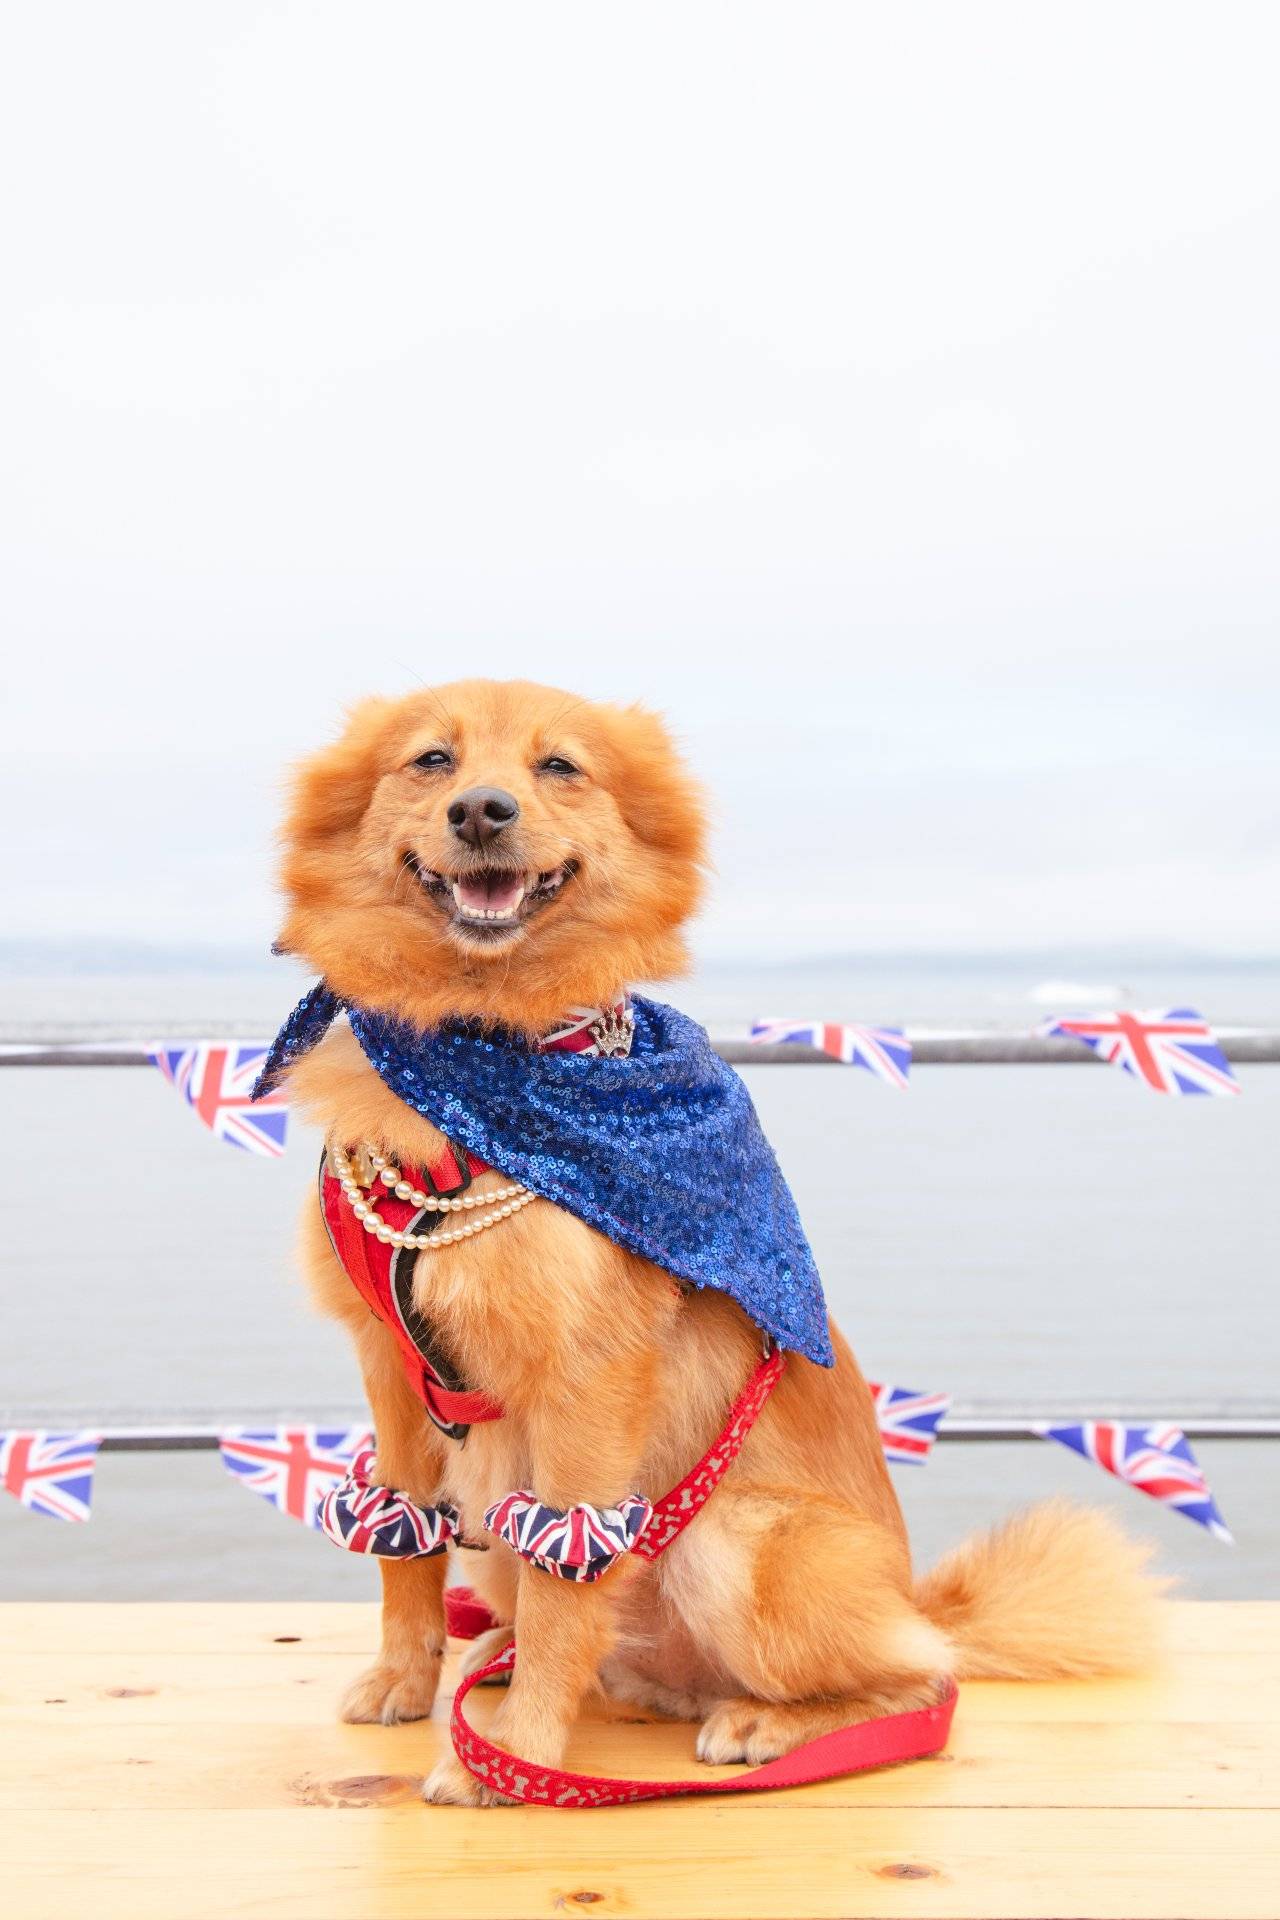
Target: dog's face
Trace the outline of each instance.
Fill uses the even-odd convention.
[[[702,803],[659,721],[644,711],[598,705],[528,683],[471,681],[360,707],[339,743],[301,768],[286,829],[285,883],[291,905],[281,944],[309,959],[341,994],[427,1024],[448,1014],[474,1015],[530,1030],[546,1026],[570,1004],[596,1004],[631,980],[659,978],[681,969],[685,955],[678,931],[697,903],[704,852]]]

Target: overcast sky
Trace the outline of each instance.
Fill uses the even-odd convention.
[[[663,707],[717,794],[719,886],[700,938],[706,954],[1178,943],[1247,954],[1280,951],[1278,405],[1280,158],[1274,107],[1280,15],[1253,5],[655,5],[131,4],[28,6],[10,19],[0,101],[5,296],[0,314],[0,603],[15,696],[5,702],[0,824],[11,935],[263,948],[274,930],[269,841],[282,763],[332,734],[345,700],[472,672],[526,676]]]

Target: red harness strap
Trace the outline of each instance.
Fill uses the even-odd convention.
[[[397,1248],[366,1232],[347,1203],[325,1157],[321,1162],[320,1197],[322,1212],[336,1256],[372,1312],[387,1326],[397,1343],[407,1381],[434,1423],[449,1436],[463,1438],[469,1425],[500,1419],[504,1409],[481,1390],[467,1389],[433,1345],[431,1331],[412,1306],[412,1280],[417,1251]],[[461,1159],[447,1146],[439,1162],[421,1174],[409,1173],[410,1182],[445,1198],[463,1191],[474,1176],[488,1170],[485,1163],[467,1152]],[[442,1216],[419,1210],[387,1189],[379,1197],[379,1217],[395,1230],[425,1231]]]
[[[689,1474],[654,1506],[650,1520],[631,1551],[652,1562],[668,1547],[699,1512],[741,1450],[751,1428],[781,1376],[786,1363],[785,1355],[779,1348],[766,1352],[731,1408],[720,1435]]]
[[[537,1768],[481,1736],[466,1720],[462,1704],[473,1687],[515,1668],[516,1646],[514,1638],[486,1665],[460,1682],[454,1697],[449,1730],[456,1755],[475,1777],[503,1796],[529,1804],[583,1808],[694,1794],[752,1791],[789,1787],[930,1755],[945,1749],[957,1696],[954,1684],[937,1705],[850,1725],[806,1743],[781,1758],[735,1776],[713,1780],[642,1781]],[[652,1518],[631,1551],[653,1561],[663,1552],[698,1513],[736,1457],[785,1366],[785,1355],[775,1349],[761,1360],[731,1409],[719,1437],[690,1474],[654,1507]],[[456,1637],[473,1638],[498,1623],[467,1587],[446,1590],[447,1626]]]

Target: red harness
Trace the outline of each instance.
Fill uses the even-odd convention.
[[[938,1705],[845,1727],[806,1744],[778,1760],[729,1778],[649,1782],[536,1768],[485,1739],[464,1719],[463,1702],[473,1686],[512,1670],[516,1652],[513,1640],[492,1661],[460,1682],[449,1729],[457,1757],[482,1782],[505,1797],[535,1804],[584,1808],[682,1794],[717,1793],[787,1787],[937,1753],[946,1745],[956,1698],[954,1685]],[[503,1418],[503,1407],[482,1391],[468,1388],[439,1348],[431,1328],[414,1306],[412,1284],[418,1250],[394,1246],[365,1231],[348,1204],[325,1156],[320,1167],[320,1203],[335,1255],[368,1306],[395,1338],[407,1381],[432,1421],[446,1436],[462,1441],[471,1425]],[[784,1368],[786,1356],[766,1343],[765,1353],[733,1405],[718,1437],[690,1473],[658,1503],[631,1551],[654,1561],[695,1517],[732,1464]],[[419,1173],[405,1169],[407,1182],[440,1199],[461,1196],[488,1164],[451,1141],[435,1164]],[[379,1215],[393,1230],[418,1234],[435,1226],[442,1216],[387,1192],[379,1194]],[[496,1623],[466,1588],[445,1593],[451,1633],[472,1638]],[[577,1049],[582,1022],[551,1038],[551,1044]]]
[[[482,1391],[468,1389],[438,1346],[431,1328],[414,1306],[412,1283],[417,1251],[397,1248],[366,1232],[347,1204],[325,1154],[320,1165],[320,1205],[334,1253],[372,1312],[386,1325],[396,1341],[408,1383],[435,1425],[448,1437],[463,1440],[470,1426],[503,1418],[503,1408]],[[625,995],[604,1008],[572,1008],[562,1024],[538,1042],[542,1051],[602,1054],[626,1053],[630,1049],[631,1017]],[[492,1169],[458,1142],[448,1141],[437,1163],[419,1174],[404,1170],[409,1183],[438,1198],[455,1198],[465,1193],[475,1177]],[[394,1230],[421,1233],[439,1225],[441,1215],[399,1199],[389,1190],[379,1192],[379,1217]]]
[[[325,1155],[320,1166],[320,1205],[336,1257],[365,1301],[394,1337],[408,1383],[433,1422],[447,1437],[463,1440],[470,1425],[501,1419],[504,1409],[481,1390],[468,1389],[439,1348],[429,1325],[414,1306],[412,1286],[417,1251],[393,1246],[366,1232],[345,1199]],[[434,1165],[421,1173],[405,1170],[410,1183],[435,1196],[449,1199],[463,1194],[476,1176],[489,1170],[486,1163],[451,1142]],[[379,1201],[379,1216],[396,1231],[425,1232],[442,1219],[438,1212],[419,1211],[411,1201],[399,1200],[388,1190]]]

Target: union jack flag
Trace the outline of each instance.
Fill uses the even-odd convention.
[[[512,1492],[485,1512],[483,1523],[525,1559],[558,1577],[583,1582],[595,1581],[632,1548],[652,1516],[652,1504],[640,1494],[626,1496],[617,1508],[599,1509],[583,1503],[564,1511],[542,1505],[528,1489]]]
[[[17,1431],[0,1434],[0,1484],[31,1511],[67,1522],[89,1521],[94,1470],[101,1437],[95,1432]]]
[[[442,1551],[461,1528],[459,1509],[447,1502],[430,1508],[416,1505],[407,1494],[370,1481],[375,1456],[371,1449],[358,1453],[342,1481],[332,1485],[319,1503],[317,1525],[327,1538],[345,1550],[379,1557],[400,1558],[429,1557]]]
[[[1037,1031],[1045,1037],[1074,1037],[1157,1092],[1179,1095],[1234,1095],[1241,1090],[1211,1028],[1199,1013],[1189,1007],[1160,1010],[1110,1012],[1091,1017],[1055,1017],[1045,1021]]]
[[[233,1429],[218,1436],[224,1466],[246,1486],[281,1511],[311,1527],[321,1526],[320,1507],[325,1495],[346,1476],[355,1456],[371,1444],[368,1428],[322,1430],[307,1425],[299,1428]]]
[[[273,1090],[254,1103],[251,1089],[268,1048],[264,1045],[239,1042],[201,1041],[174,1046],[161,1043],[149,1048],[150,1057],[166,1079],[179,1091],[205,1126],[219,1138],[246,1151],[265,1157],[280,1157],[285,1150],[288,1105],[283,1091]]]
[[[757,1043],[808,1045],[838,1061],[863,1067],[891,1085],[903,1090],[907,1088],[913,1046],[901,1028],[822,1023],[777,1019],[761,1019],[752,1022],[750,1040]]]
[[[880,1383],[867,1382],[874,1404],[884,1454],[889,1461],[902,1464],[925,1464],[931,1453],[939,1426],[951,1404],[951,1396],[944,1393],[921,1394],[908,1389]]]
[[[1082,1455],[1143,1493],[1166,1504],[1229,1544],[1234,1543],[1184,1433],[1174,1424],[1127,1426],[1117,1422],[1102,1420],[1063,1425],[1036,1425],[1033,1431]]]

